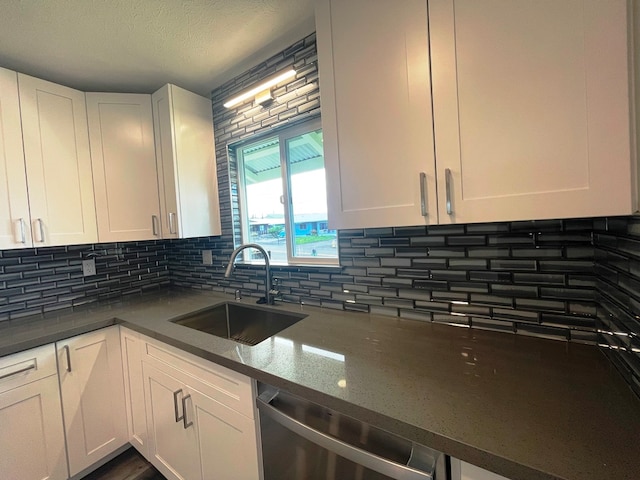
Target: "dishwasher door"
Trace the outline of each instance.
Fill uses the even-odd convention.
[[[347,416],[266,385],[260,385],[257,406],[259,410],[263,458],[264,480],[448,480],[446,456],[434,450],[389,433]]]

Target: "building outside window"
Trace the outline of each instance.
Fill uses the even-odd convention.
[[[235,151],[239,169],[239,197],[241,217],[242,243],[259,243],[269,254],[273,264],[338,264],[338,256],[336,231],[328,229],[327,216],[326,185],[322,137],[319,118],[232,147]],[[258,252],[251,252],[252,258],[245,257],[245,261],[262,258]]]

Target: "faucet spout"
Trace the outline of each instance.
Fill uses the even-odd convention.
[[[229,278],[232,273],[236,259],[239,253],[244,250],[250,248],[256,249],[261,253],[265,260],[265,270],[266,275],[265,282],[265,289],[264,304],[273,305],[274,301],[273,295],[271,293],[272,288],[271,283],[270,260],[268,255],[262,246],[252,243],[237,246],[236,248],[232,253],[224,275],[225,278]],[[257,303],[263,303],[260,299]]]

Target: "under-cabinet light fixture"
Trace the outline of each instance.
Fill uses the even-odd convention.
[[[250,98],[255,98],[256,102],[260,104],[272,99],[270,88],[296,75],[296,71],[293,69],[289,69],[278,73],[268,78],[259,84],[240,94],[224,103],[223,106],[227,108],[231,108]]]

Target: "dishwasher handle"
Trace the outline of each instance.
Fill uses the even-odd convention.
[[[311,442],[337,454],[364,467],[397,480],[433,480],[434,465],[431,473],[418,470],[410,466],[397,463],[364,450],[314,429],[282,412],[270,404],[278,395],[277,391],[268,389],[258,396],[256,400],[257,407],[261,413],[266,415],[279,424]]]

